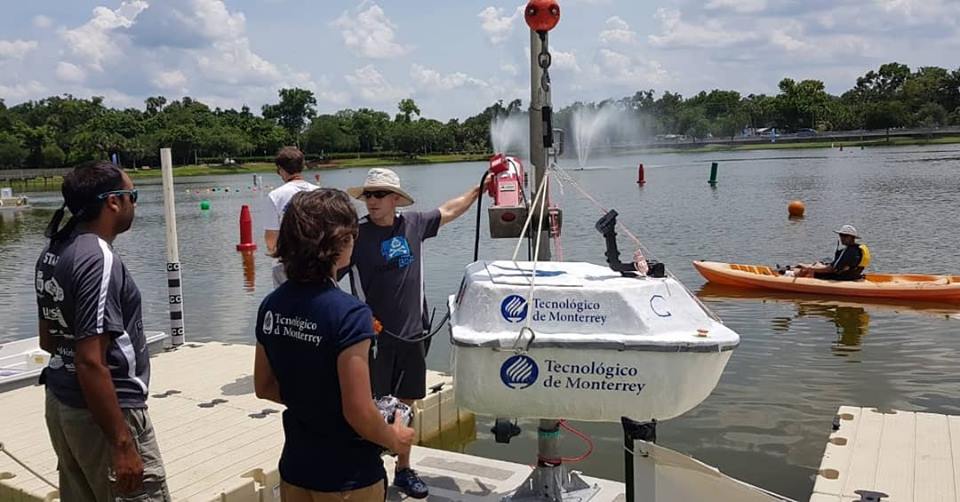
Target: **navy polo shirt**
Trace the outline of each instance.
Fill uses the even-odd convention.
[[[337,359],[342,351],[356,344],[374,337],[371,311],[366,305],[338,288],[331,282],[323,284],[307,284],[287,281],[264,299],[259,309],[256,330],[257,341],[263,347],[279,385],[280,395],[287,408],[283,415],[285,441],[279,465],[282,480],[305,489],[323,492],[337,492],[365,488],[386,478],[378,446],[360,437],[347,422],[343,413]]]

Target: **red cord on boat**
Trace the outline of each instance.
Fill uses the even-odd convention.
[[[537,459],[542,463],[556,464],[567,463],[577,463],[587,459],[592,453],[594,449],[594,445],[589,436],[569,425],[566,420],[561,420],[558,425],[565,430],[577,436],[587,444],[587,451],[582,455],[574,457],[561,457],[560,459],[552,458],[552,459],[540,457]]]

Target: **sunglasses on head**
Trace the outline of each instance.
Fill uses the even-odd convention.
[[[131,203],[136,203],[138,199],[138,189],[131,189],[129,190],[115,190],[102,193],[97,196],[97,200],[104,200],[111,195],[123,196],[124,194],[129,195]]]
[[[387,196],[392,194],[394,192],[383,190],[379,190],[377,191],[366,191],[362,192],[362,196],[367,199],[372,198],[381,199]]]

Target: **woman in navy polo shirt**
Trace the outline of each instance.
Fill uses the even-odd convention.
[[[288,280],[264,299],[259,309],[256,330],[255,390],[257,396],[286,405],[283,420],[285,442],[279,465],[282,498],[285,502],[341,500],[360,501],[384,501],[385,472],[380,456],[381,446],[399,454],[409,452],[415,431],[396,420],[393,426],[385,423],[372,400],[368,356],[374,334],[371,310],[365,304],[339,289],[335,281],[337,271],[348,266],[358,229],[356,211],[346,193],[333,189],[320,189],[295,195],[288,206],[280,227],[276,255],[284,267]]]

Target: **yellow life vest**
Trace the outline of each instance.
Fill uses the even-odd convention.
[[[870,265],[871,261],[871,254],[869,248],[864,244],[859,244],[859,248],[861,252],[861,259],[858,265],[859,268],[864,269]]]

